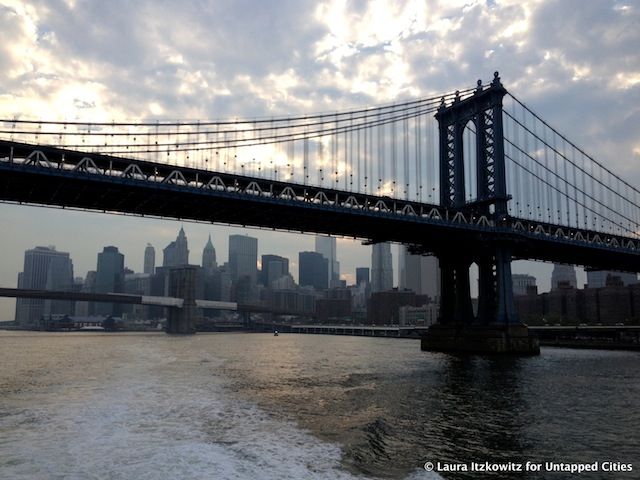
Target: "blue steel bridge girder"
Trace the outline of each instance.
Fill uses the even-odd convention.
[[[604,269],[640,271],[640,243],[637,239],[572,227],[560,226],[529,219],[508,218],[496,219],[467,211],[394,198],[374,196],[307,185],[299,185],[259,178],[80,152],[45,146],[0,141],[0,201],[64,207],[157,217],[252,226],[299,232],[335,234],[372,241],[392,241],[410,245],[415,253],[434,253],[440,256],[468,252],[479,266],[487,256],[494,258],[497,245],[507,245],[514,259],[532,259],[570,263]],[[47,159],[34,164],[26,161],[37,150]],[[91,163],[90,169],[78,168]],[[169,179],[184,178],[186,182]]]

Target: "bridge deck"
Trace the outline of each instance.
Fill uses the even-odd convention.
[[[363,194],[170,165],[4,141],[0,141],[0,200],[5,201],[170,218],[185,219],[304,232],[340,235],[376,242],[391,241],[407,244],[425,252],[467,254],[471,256],[482,248],[494,245],[509,245],[514,259],[532,259],[570,263],[598,268],[640,271],[640,246],[635,239],[534,221],[506,218],[499,226],[488,218],[474,216],[471,212],[448,210],[438,206],[391,198]]]

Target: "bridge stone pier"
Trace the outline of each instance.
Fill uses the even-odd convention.
[[[441,272],[441,301],[439,322],[428,330],[421,340],[421,350],[456,352],[492,353],[506,353],[530,355],[539,354],[539,341],[517,317],[513,300],[511,270],[511,254],[508,244],[488,239],[462,251],[456,247],[440,246],[433,249],[439,259]],[[436,115],[439,125],[440,159],[440,202],[442,206],[466,212],[472,216],[485,216],[497,226],[505,224],[508,218],[507,202],[510,198],[506,191],[502,101],[506,92],[496,72],[489,88],[483,90],[480,79],[475,94],[461,101],[457,96],[448,107],[443,101]],[[466,127],[475,134],[475,143],[468,151],[474,150],[476,173],[475,198],[470,200],[465,189],[465,164],[463,140]],[[474,316],[470,292],[469,269],[474,261],[478,267],[479,274],[478,311]]]
[[[193,334],[197,331],[195,327],[196,315],[196,277],[197,267],[192,265],[186,265],[184,266],[172,268],[169,275],[169,290],[168,294],[170,297],[181,298],[184,300],[182,308],[172,307],[167,307],[168,313],[166,329],[166,333],[173,334]]]
[[[459,258],[444,254],[440,256],[441,274],[441,298],[440,317],[438,323],[430,327],[426,334],[422,337],[421,348],[428,351],[482,353],[507,353],[525,355],[539,355],[539,343],[537,338],[529,332],[528,327],[520,322],[516,313],[513,298],[511,280],[510,256],[506,247],[496,247],[494,255],[481,253],[474,258],[470,256]],[[477,262],[479,273],[479,286],[477,315],[473,313],[470,291],[469,270],[472,258]]]

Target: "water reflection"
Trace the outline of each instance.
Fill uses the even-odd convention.
[[[635,463],[635,472],[585,475],[580,478],[636,478],[640,463],[640,368],[639,353],[546,349],[535,358],[459,356],[421,352],[417,341],[396,339],[302,335],[223,334],[186,337],[110,335],[29,335],[6,338],[0,336],[0,451],[34,469],[40,457],[24,454],[35,447],[47,450],[53,471],[74,471],[73,462],[85,468],[85,445],[124,455],[143,472],[147,467],[144,459],[151,454],[156,468],[162,463],[170,476],[175,462],[162,461],[153,449],[162,446],[162,456],[181,445],[198,447],[197,462],[183,462],[184,473],[233,464],[229,478],[267,454],[272,456],[264,477],[275,478],[293,466],[313,478],[309,465],[336,476],[338,471],[381,478],[429,478],[421,468],[425,462],[558,462],[581,463],[606,460]],[[506,474],[491,474],[491,478],[550,478],[550,474]],[[448,479],[480,478],[478,473],[459,472],[442,475]],[[65,441],[77,446],[77,457],[66,458]],[[146,448],[121,450],[130,438]],[[319,451],[328,461],[318,467],[315,462]],[[99,461],[99,468],[107,470],[115,466]],[[291,422],[314,436],[291,428]]]
[[[628,422],[637,418],[640,377],[636,367],[640,355],[626,352],[584,352],[548,348],[540,358],[457,356],[419,352],[416,343],[410,341],[312,336],[282,337],[276,351],[265,354],[266,363],[251,372],[238,365],[227,370],[238,390],[253,397],[257,402],[295,420],[321,437],[343,443],[343,465],[355,472],[390,478],[399,478],[414,472],[427,460],[468,464],[472,462],[515,463],[553,461],[582,463],[614,457],[622,461],[639,460],[640,445]],[[297,343],[294,349],[304,351],[300,364],[288,365],[289,342]],[[478,474],[459,472],[444,475],[453,479],[478,478]],[[516,478],[545,478],[544,474],[522,473]],[[514,478],[514,473],[494,473],[491,478]],[[267,339],[262,348],[269,352],[271,348]],[[613,390],[618,394],[614,400],[609,397]],[[603,397],[612,401],[603,406]],[[585,393],[585,380],[591,385]]]

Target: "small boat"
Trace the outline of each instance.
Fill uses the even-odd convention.
[[[274,336],[278,336],[279,335],[277,330],[274,331]]]

